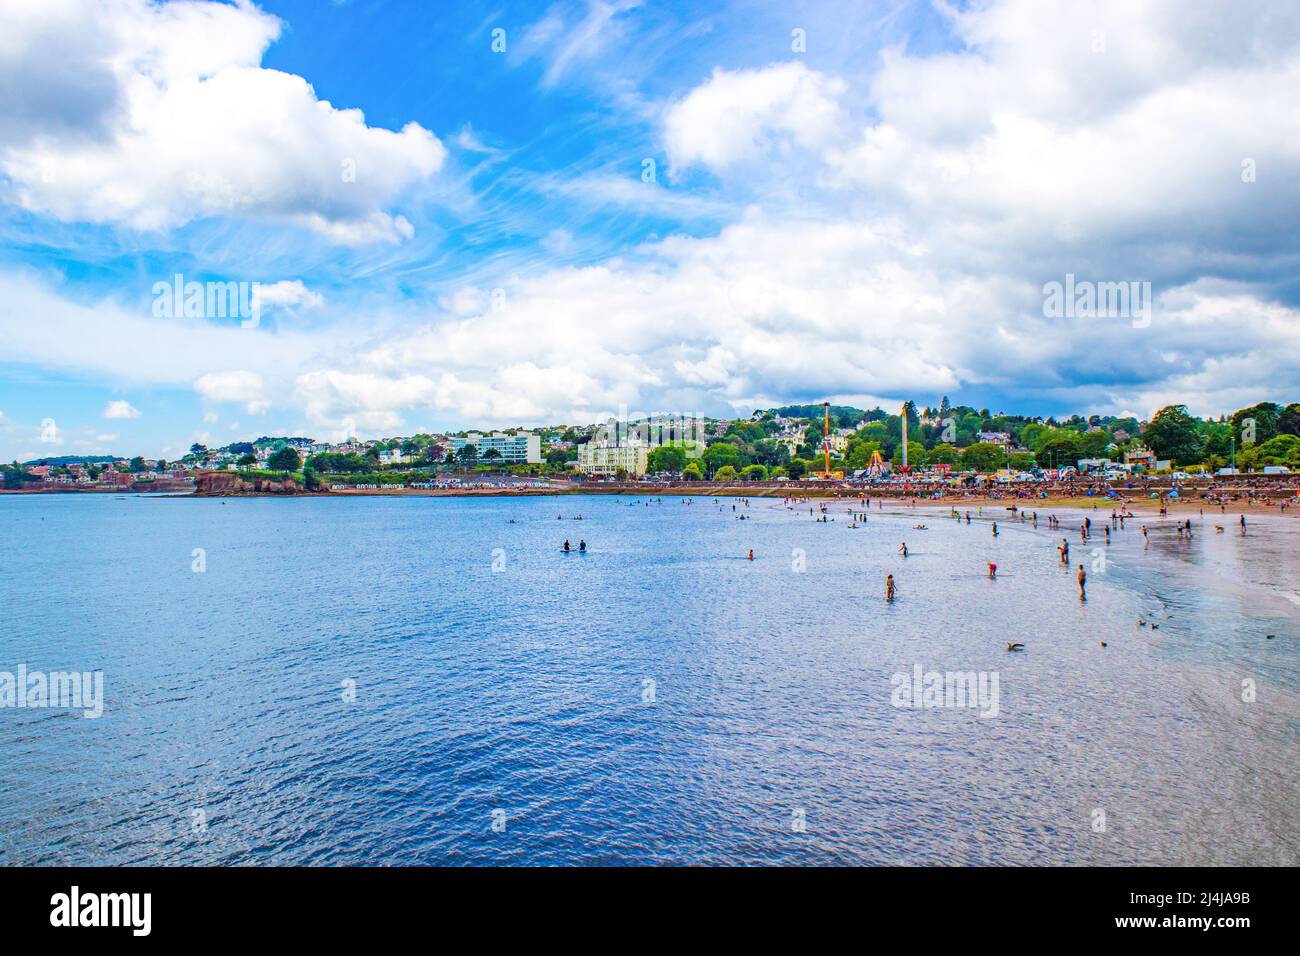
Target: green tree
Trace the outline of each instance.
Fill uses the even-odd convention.
[[[467,443],[457,451],[456,456],[462,464],[472,464],[476,462],[478,457],[477,448],[472,444]]]
[[[275,452],[268,458],[267,462],[269,470],[290,472],[299,470],[301,463],[301,458],[299,454],[294,448],[286,446]]]
[[[1277,430],[1279,434],[1286,434],[1300,436],[1300,403],[1290,403],[1279,414],[1277,418]]]
[[[925,448],[921,443],[909,440],[907,447],[909,468],[919,468],[925,464]],[[900,441],[890,460],[895,465],[902,465],[902,446]]]
[[[942,443],[935,446],[928,454],[928,461],[932,464],[947,464],[954,467],[960,463],[962,456],[961,450],[950,444]]]
[[[1043,433],[1048,431],[1047,425],[1041,424],[1036,421],[1032,421],[1021,429],[1021,444],[1030,449],[1035,449],[1039,444],[1039,438]]]
[[[1239,410],[1232,415],[1230,419],[1238,445],[1261,444],[1275,437],[1278,432],[1277,426],[1279,414],[1283,411],[1277,404],[1270,402],[1262,402],[1253,406]]]
[[[1102,457],[1107,447],[1112,441],[1111,435],[1104,430],[1084,432],[1080,437],[1080,445],[1083,457]]]
[[[679,445],[671,444],[665,444],[652,449],[649,453],[647,463],[647,470],[651,473],[680,473],[686,466],[687,459],[685,449]]]
[[[1158,459],[1171,459],[1181,465],[1199,463],[1204,452],[1204,446],[1195,421],[1188,413],[1185,405],[1165,406],[1155,414],[1143,433],[1143,438],[1155,453]]]
[[[1038,465],[1043,468],[1059,468],[1076,465],[1079,458],[1084,457],[1080,440],[1076,432],[1054,429],[1044,434],[1036,447],[1035,456]]]
[[[1300,466],[1300,437],[1289,434],[1281,434],[1258,446],[1258,462],[1261,466],[1266,465],[1277,465]]]
[[[846,456],[846,466],[852,470],[861,470],[869,467],[874,453],[878,451],[880,447],[877,441],[857,441],[852,444]]]
[[[745,481],[765,481],[768,477],[768,469],[764,466],[760,464],[748,465],[742,470],[741,474]]]
[[[687,480],[700,481],[704,478],[699,461],[691,461],[682,469],[682,479]]]
[[[708,472],[715,473],[724,466],[731,466],[734,474],[736,466],[741,464],[739,451],[736,446],[726,442],[716,442],[707,448],[703,457],[705,467]]]
[[[256,464],[257,460],[256,455],[252,454],[246,454],[238,458],[236,464],[242,467],[244,467]]]
[[[990,472],[995,471],[1003,467],[1006,461],[1006,455],[1001,446],[994,443],[982,442],[968,446],[962,453],[962,463],[965,468],[983,472]]]
[[[735,468],[730,465],[725,465],[717,470],[714,474],[714,480],[721,481],[731,481],[735,480],[737,476]]]
[[[808,468],[808,462],[800,458],[793,458],[785,467],[788,475],[790,479],[795,480],[801,479],[806,475]]]

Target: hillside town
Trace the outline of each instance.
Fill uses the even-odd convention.
[[[304,437],[262,437],[214,448],[195,443],[183,457],[172,461],[137,457],[50,458],[3,465],[3,485],[8,490],[174,490],[206,473],[223,472],[265,477],[293,474],[309,489],[331,489],[422,486],[448,476],[506,476],[583,481],[657,479],[726,482],[888,481],[899,480],[1026,482],[1088,476],[1111,482],[1139,475],[1164,475],[1180,481],[1198,476],[1285,475],[1300,467],[1300,404],[1260,403],[1213,420],[1194,418],[1182,405],[1162,408],[1146,421],[1108,416],[1024,417],[953,405],[944,397],[937,406],[920,408],[906,401],[897,413],[821,403],[756,411],[744,420],[692,416],[650,416],[635,420],[621,418],[580,426],[559,426],[325,441]]]

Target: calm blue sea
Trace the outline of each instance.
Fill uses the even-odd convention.
[[[920,864],[1297,863],[1300,524],[1258,518],[1243,538],[1231,518],[1196,515],[1190,542],[1153,517],[1147,548],[1134,520],[1105,547],[1098,510],[1092,543],[1080,545],[1077,513],[1056,533],[987,509],[970,524],[895,506],[854,527],[841,503],[829,523],[770,499],[734,500],[611,497],[205,499],[56,495],[0,497],[0,671],[103,671],[103,717],[54,708],[0,707],[0,863],[13,864]],[[997,716],[969,707],[895,707],[895,676],[916,668],[997,676]],[[1063,535],[1090,571],[1087,603],[1054,549]],[[560,553],[564,539],[588,542],[587,555]],[[886,573],[898,580],[898,600],[883,601]]]

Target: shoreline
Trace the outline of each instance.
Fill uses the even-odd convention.
[[[998,512],[1067,509],[1098,511],[1125,509],[1134,513],[1158,516],[1162,504],[1167,510],[1165,517],[1192,515],[1271,514],[1281,517],[1300,515],[1300,507],[1295,504],[1300,495],[1285,495],[1293,489],[1216,488],[1216,492],[1230,497],[1226,503],[1203,500],[1193,488],[1177,499],[1147,497],[1159,488],[1127,489],[1135,496],[1119,499],[1053,492],[1044,498],[995,497],[987,495],[955,496],[936,498],[901,493],[899,489],[853,489],[838,487],[711,484],[698,485],[640,486],[623,483],[568,484],[547,487],[519,486],[337,489],[326,490],[226,488],[205,490],[201,487],[186,489],[82,488],[0,489],[0,495],[145,495],[175,499],[265,497],[298,498],[422,497],[441,498],[491,498],[589,495],[596,496],[780,499],[889,502],[891,508],[947,512],[989,508]]]
[[[787,499],[826,500],[848,503],[862,501],[860,495],[826,489],[820,493],[780,494],[781,489],[750,489],[734,486],[723,486],[713,490],[666,488],[645,489],[572,487],[548,489],[528,488],[514,489],[504,488],[368,489],[345,491],[283,493],[269,492],[247,492],[231,494],[182,494],[168,497],[200,498],[221,497],[305,497],[328,498],[391,497],[471,498],[556,497],[580,495],[638,497]],[[980,497],[934,499],[895,495],[866,494],[871,502],[886,502],[889,509],[947,512],[951,510],[994,509],[999,513],[1010,511],[1013,503],[1019,511],[1062,509],[1085,511],[1105,511],[1126,509],[1133,513],[1159,517],[1160,499],[1143,498],[1120,502],[1110,499],[1060,495],[1037,499],[1015,499]],[[1290,507],[1283,512],[1277,504],[1264,504],[1257,499],[1232,501],[1225,506],[1190,498],[1164,502],[1168,512],[1164,517],[1184,516],[1205,511],[1205,516],[1236,514],[1271,514],[1280,517],[1300,516],[1300,507]]]

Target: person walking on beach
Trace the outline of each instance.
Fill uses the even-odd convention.
[[[999,534],[996,520],[992,524],[992,536],[996,538]]]
[[[1149,538],[1147,526],[1143,525],[1141,530],[1144,538],[1144,548],[1149,544]]]
[[[1081,562],[1078,566],[1077,578],[1080,594],[1080,600],[1086,600],[1086,573],[1083,565]]]
[[[893,574],[888,574],[886,578],[886,600],[891,603],[895,597],[895,584]]]
[[[1244,513],[1240,517],[1240,522],[1241,532],[1243,536],[1246,532],[1246,517]]]

